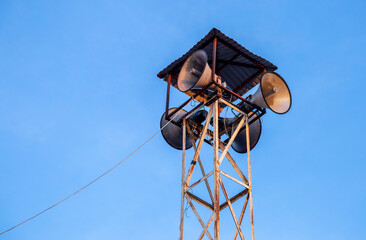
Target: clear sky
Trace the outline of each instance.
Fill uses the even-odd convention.
[[[184,53],[214,27],[233,38],[251,51],[273,62],[290,87],[293,98],[293,107],[287,115],[279,115],[269,112],[264,116],[262,137],[252,153],[253,192],[256,239],[306,240],[310,239],[363,240],[366,235],[366,192],[365,115],[363,99],[365,95],[366,32],[365,1],[328,0],[320,1],[269,0],[197,1],[10,1],[2,0],[0,7],[0,232],[58,201],[118,162],[149,137],[158,129],[161,115],[164,109],[166,84],[155,76],[159,71]],[[179,229],[181,152],[171,148],[159,134],[140,151],[113,172],[68,201],[0,238],[6,240],[23,240],[172,239],[178,239]],[[186,239],[195,239],[201,227],[189,209],[186,224]],[[187,97],[183,94],[174,90],[172,104],[177,105]],[[238,160],[245,171],[245,155],[233,154]],[[223,239],[228,239],[232,232],[223,230]],[[232,226],[231,217],[223,217],[223,221]]]

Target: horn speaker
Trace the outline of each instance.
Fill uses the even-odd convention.
[[[249,132],[250,146],[250,150],[251,150],[255,147],[258,142],[259,141],[262,129],[260,118],[259,118],[249,125]],[[236,152],[241,153],[246,153],[247,151],[246,130],[247,132],[246,128],[242,127],[242,129],[240,130],[231,146]],[[230,119],[227,119],[225,122],[226,126],[228,126],[233,122],[234,118]],[[231,135],[235,130],[235,128],[232,128],[228,133],[229,137],[231,137]],[[253,114],[249,119],[249,122],[257,116],[257,114]]]
[[[199,50],[192,54],[185,62],[179,74],[177,84],[179,90],[183,92],[193,89],[199,89],[204,87],[211,82],[211,78],[212,72],[207,62],[208,58],[206,52],[203,50]],[[209,90],[214,90],[216,86],[210,86]],[[215,75],[215,79],[218,77]]]
[[[165,113],[164,113],[161,118],[160,125],[161,129],[164,125],[166,127],[161,130],[164,140],[171,146],[176,149],[181,150],[183,149],[183,131],[182,127],[180,127],[171,122],[165,118]],[[205,121],[207,114],[208,114],[206,110],[200,110],[190,118],[198,124],[200,124]],[[178,121],[188,112],[180,108],[180,110],[178,110],[176,114],[175,121]],[[186,138],[186,149],[192,148],[192,144],[191,139],[187,133]],[[168,114],[169,114],[175,110],[177,108],[172,108],[168,110]]]
[[[274,112],[278,114],[283,114],[289,111],[292,103],[292,99],[290,91],[286,83],[282,77],[276,73],[272,72],[270,73],[266,73],[262,76],[259,87],[255,93],[248,99],[250,102],[255,104],[260,107],[265,108],[269,108]]]
[[[261,135],[262,131],[262,124],[260,119],[259,118],[253,122],[249,125],[249,132],[250,150],[252,150],[257,144]],[[231,146],[236,152],[241,153],[246,153],[247,151],[247,138],[245,125],[244,125],[236,136],[234,141],[231,145]],[[236,118],[225,118],[219,117],[219,131],[221,131],[229,127],[233,123]],[[236,128],[234,127],[225,133],[230,137],[231,137],[232,133],[234,132]],[[249,118],[249,122],[251,122],[254,118],[258,116],[257,114],[252,114]],[[213,123],[212,118],[211,120],[211,126]]]

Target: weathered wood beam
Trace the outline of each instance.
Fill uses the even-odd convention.
[[[212,107],[211,107],[207,116],[206,121],[204,125],[203,131],[202,131],[197,148],[195,151],[195,153],[189,170],[186,179],[186,187],[188,186],[194,170],[196,163],[198,157],[203,143],[205,138],[208,127],[211,117],[213,111]]]
[[[195,195],[189,192],[186,192],[187,195],[192,199],[204,206],[209,209],[213,211],[213,205],[209,203]]]
[[[241,225],[246,209],[249,197],[249,196],[248,194],[245,200],[244,205],[245,206],[243,206],[239,220],[239,225]],[[237,240],[236,239],[238,233],[238,231],[236,228],[236,232],[235,232],[233,240]]]
[[[248,193],[248,189],[245,189],[233,197],[231,198],[230,199],[231,203],[233,203],[237,201],[239,199],[244,196]],[[228,206],[228,203],[226,202],[220,205],[220,211],[224,209]]]
[[[230,200],[227,194],[226,190],[222,181],[221,176],[219,179],[222,190],[225,197],[230,210],[232,216],[235,223],[236,227],[239,232],[239,234],[241,238],[241,240],[245,240],[239,224],[238,223],[235,213]]]
[[[247,114],[233,104],[222,98],[221,97],[219,101],[222,103],[223,103],[237,111],[241,114],[244,115],[245,115]]]
[[[206,187],[209,193],[211,200],[212,204],[213,203],[214,199],[210,186],[208,182],[207,177],[204,179]],[[193,139],[194,137],[192,132],[189,126],[186,127],[188,127],[188,131],[190,135],[192,144],[194,148],[195,151],[197,151],[197,149],[195,143]],[[199,156],[198,157],[198,162],[203,176],[207,175],[205,173],[205,171],[202,162]],[[190,188],[194,187],[192,186],[192,184]],[[211,175],[213,172],[212,170]]]
[[[208,229],[214,218],[215,214],[214,212],[213,212],[209,220],[206,225],[207,230]],[[201,233],[199,238],[197,239],[202,240],[202,238],[203,238],[205,234],[205,230],[203,230],[202,233]]]
[[[214,121],[213,119],[214,137],[213,146],[214,150],[213,154],[214,180],[214,204],[215,220],[214,224],[215,234],[215,240],[219,240],[220,238],[220,216],[219,211],[220,213],[219,196],[219,145],[220,137],[218,134],[218,129],[219,105],[219,101],[215,101],[214,104]]]
[[[222,153],[220,158],[218,162],[219,162],[219,166],[221,164],[228,151],[230,147],[234,141],[241,128],[241,126],[242,126],[244,122],[244,118],[242,118],[239,123],[234,132],[230,138],[229,142],[228,143]]]
[[[209,239],[212,240],[213,240],[212,236],[211,235],[206,227],[206,225],[205,225],[197,211],[189,197],[186,194],[186,198],[188,202],[196,216],[201,225]]]
[[[249,186],[249,183],[247,179],[233,158],[230,154],[231,153],[227,152],[226,155],[227,158],[243,182]],[[220,146],[220,148],[223,152],[224,148],[224,144],[221,143]]]
[[[255,240],[254,229],[254,221],[253,210],[253,206],[252,187],[251,172],[251,168],[250,149],[250,138],[249,131],[246,131],[246,141],[247,153],[248,171],[249,188],[250,206],[250,212],[251,226],[251,230],[252,240]],[[247,116],[246,119],[246,128],[249,129],[249,120]]]
[[[203,181],[207,180],[207,178],[211,176],[213,173],[213,171],[212,171],[206,175],[194,183],[190,186],[186,188],[186,191],[188,191]]]
[[[220,170],[220,173],[224,176],[241,185],[244,186],[244,187],[249,189],[249,186],[242,182],[238,180],[226,173]]]
[[[183,143],[182,156],[182,170],[181,189],[181,207],[180,226],[180,240],[183,240],[183,236],[184,220],[184,204],[185,186],[185,167],[186,149],[186,130],[187,122],[185,118],[183,120],[183,134],[182,139]]]

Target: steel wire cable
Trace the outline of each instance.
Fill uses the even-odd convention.
[[[147,143],[151,140],[161,131],[171,122],[178,116],[177,112],[168,122],[157,131],[149,138],[126,157],[109,169],[97,177],[87,184],[80,188],[76,191],[66,197],[54,204],[40,212],[23,221],[4,231],[0,232],[0,236],[14,229],[31,220],[46,212],[60,204],[70,198],[77,194],[97,181],[113,170],[125,161],[135,153]]]

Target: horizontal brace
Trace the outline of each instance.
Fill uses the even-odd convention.
[[[246,195],[248,193],[248,189],[246,189],[242,191],[236,195],[234,197],[230,198],[230,202],[233,203],[238,200],[242,197]],[[228,206],[228,203],[226,202],[220,205],[220,211],[224,209]]]
[[[200,198],[193,194],[189,192],[186,192],[186,193],[190,198],[194,200],[198,203],[199,203],[204,206],[213,211],[214,209],[213,205]]]

